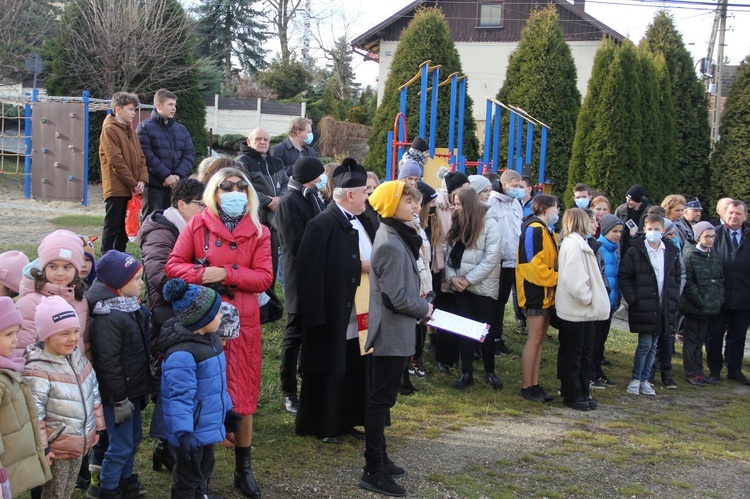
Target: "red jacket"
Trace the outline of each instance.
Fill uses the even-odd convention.
[[[206,209],[201,216],[194,217],[179,236],[170,255],[165,269],[168,277],[173,278],[179,277],[192,284],[201,284],[204,267],[194,264],[194,259],[207,257],[204,249],[206,229],[209,235],[208,261],[210,266],[223,266],[227,272],[227,278],[222,283],[235,294],[234,300],[222,295],[223,300],[234,305],[240,313],[241,332],[239,338],[227,342],[225,348],[228,390],[236,412],[241,415],[253,414],[256,410],[261,380],[261,328],[257,294],[267,290],[272,281],[272,270],[269,229],[262,225],[262,235],[258,237],[256,227],[248,216],[244,217],[231,234],[217,215]]]

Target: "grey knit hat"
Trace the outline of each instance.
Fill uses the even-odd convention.
[[[715,230],[715,228],[710,222],[706,221],[702,221],[697,223],[692,227],[695,240],[698,241],[704,231],[708,230]]]
[[[605,235],[615,227],[618,225],[624,225],[621,219],[614,215],[608,214],[603,216],[599,221],[600,233],[601,235]]]

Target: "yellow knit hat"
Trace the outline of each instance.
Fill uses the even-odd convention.
[[[388,181],[379,185],[369,197],[369,203],[383,218],[387,218],[391,217],[395,214],[406,183],[399,181]]]

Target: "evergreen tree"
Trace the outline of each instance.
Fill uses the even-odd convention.
[[[198,17],[196,31],[199,38],[198,52],[201,56],[208,57],[215,61],[216,65],[223,69],[225,91],[229,93],[233,92],[233,77],[238,72],[233,65],[233,60],[239,61],[239,70],[253,74],[266,66],[264,58],[267,51],[262,44],[267,40],[267,28],[259,21],[261,13],[256,7],[257,0],[202,0],[201,4],[195,9]]]
[[[735,80],[729,88],[720,126],[720,140],[716,143],[714,152],[711,159],[713,195],[714,200],[726,196],[746,201],[750,201],[750,140],[750,76],[750,55],[741,64]]]
[[[697,78],[692,57],[685,47],[681,34],[676,30],[673,17],[665,11],[660,11],[655,16],[640,44],[653,53],[660,54],[664,57],[671,79],[671,93],[674,100],[676,141],[677,191],[689,197],[708,195],[708,160],[710,151],[709,126],[704,89]]]
[[[589,80],[586,96],[578,114],[568,174],[568,181],[564,197],[566,206],[570,207],[574,206],[573,197],[573,187],[586,178],[589,161],[588,155],[589,149],[589,137],[595,126],[597,118],[597,110],[600,104],[599,97],[609,74],[610,65],[616,53],[616,47],[614,41],[609,38],[605,38],[596,53],[591,76]]]
[[[663,156],[663,130],[661,126],[659,99],[659,88],[657,74],[653,55],[644,50],[637,51],[639,66],[639,83],[641,90],[642,140],[641,145],[642,161],[642,184],[651,200],[660,200],[670,191],[672,179],[667,177],[667,170]]]
[[[453,41],[445,16],[439,8],[423,8],[418,10],[407,28],[403,31],[393,59],[389,76],[386,82],[382,102],[375,115],[372,132],[368,140],[369,151],[364,163],[368,170],[373,170],[383,177],[386,157],[386,142],[387,132],[393,129],[394,120],[399,110],[399,94],[398,87],[410,80],[419,70],[419,64],[430,59],[432,65],[441,65],[441,75],[446,76],[455,72],[462,73],[460,58]],[[473,101],[467,94],[465,109],[464,145],[463,154],[468,158],[477,158],[479,149],[476,134],[476,124],[473,118]],[[450,92],[442,88],[439,97],[436,138],[437,147],[447,147],[450,98]],[[419,85],[413,85],[408,91],[407,118],[410,141],[417,135],[419,108]]]
[[[556,8],[551,5],[532,13],[521,34],[521,39],[517,48],[510,56],[505,81],[497,96],[500,101],[519,107],[550,126],[551,131],[548,137],[547,149],[546,178],[554,183],[556,191],[562,193],[566,186],[577,117],[579,112],[581,97],[577,87],[577,77],[575,63],[569,47],[565,41]],[[540,129],[536,127],[534,154],[536,160],[533,172],[535,178],[538,173],[539,143]],[[507,151],[507,146],[500,150]]]
[[[658,54],[654,59],[659,91],[659,119],[662,132],[661,175],[665,186],[663,192],[666,195],[680,191],[679,171],[677,165],[676,149],[675,106],[673,98],[670,74],[663,56]],[[653,200],[657,199],[652,195]]]
[[[257,79],[260,85],[276,94],[279,99],[291,99],[307,89],[310,76],[303,63],[293,59],[289,62],[285,62],[279,57],[275,57],[267,69],[257,74]]]

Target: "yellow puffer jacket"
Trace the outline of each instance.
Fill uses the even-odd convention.
[[[553,307],[555,303],[554,297],[558,278],[558,249],[553,235],[541,220],[533,216],[525,218],[522,228],[519,242],[516,272],[516,281],[519,307],[526,309],[547,309]]]

